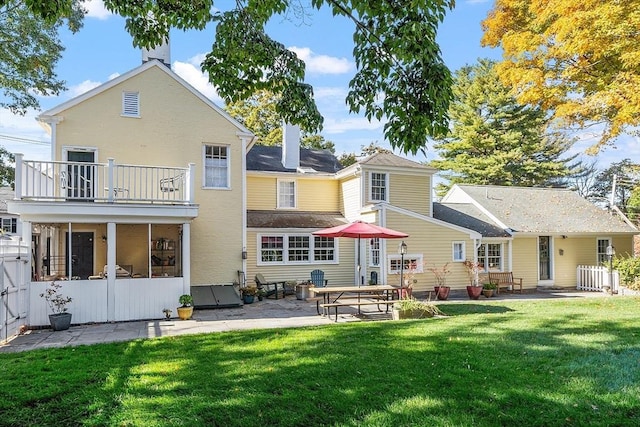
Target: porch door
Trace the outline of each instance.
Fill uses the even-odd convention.
[[[76,164],[67,166],[67,198],[75,200],[73,201],[84,200],[92,200],[94,192],[94,176],[95,176],[93,163],[95,162],[95,153],[91,151],[67,151],[67,161],[74,162],[91,163],[87,165],[80,165]]]
[[[94,245],[94,236],[93,232],[72,232],[71,255],[72,275],[80,277],[82,279],[88,279],[89,276],[94,275],[94,263],[93,259]],[[70,254],[68,244],[68,231],[65,235],[66,258],[68,261]],[[70,273],[68,270],[69,266],[67,261],[65,264],[65,272],[67,277],[71,277]]]
[[[539,280],[551,280],[551,268],[550,245],[550,236],[539,236]]]

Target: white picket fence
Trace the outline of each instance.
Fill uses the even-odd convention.
[[[614,270],[610,275],[608,268],[603,266],[599,266],[579,265],[577,268],[577,290],[594,291],[602,291],[603,287],[610,287],[612,292],[617,293],[619,289],[619,276],[618,271]]]

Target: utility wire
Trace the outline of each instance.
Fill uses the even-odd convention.
[[[50,144],[49,142],[33,139],[21,137],[14,136],[10,135],[0,134],[0,140],[4,140],[14,142],[29,144],[38,145],[49,146]]]

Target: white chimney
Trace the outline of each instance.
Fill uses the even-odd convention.
[[[285,168],[290,169],[297,169],[300,164],[300,127],[296,125],[292,125],[284,122],[283,131],[282,154],[282,163]]]
[[[160,45],[150,49],[142,48],[142,62],[144,63],[154,59],[160,60],[163,63],[170,68],[171,67],[170,52],[170,43],[168,39]]]

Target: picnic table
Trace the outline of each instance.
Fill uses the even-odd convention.
[[[360,314],[360,307],[366,305],[385,305],[387,310],[390,305],[399,301],[393,298],[393,294],[399,290],[399,287],[388,285],[364,285],[362,286],[340,286],[312,287],[310,290],[313,294],[322,296],[323,302],[318,306],[323,309],[321,314],[326,315],[330,317],[330,309],[334,307],[335,313],[335,319],[337,322],[338,311],[338,307],[356,306]],[[361,295],[366,295],[373,299],[362,300]]]

